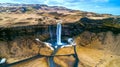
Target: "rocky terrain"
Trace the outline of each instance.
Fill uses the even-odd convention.
[[[48,41],[50,39],[49,28],[51,26],[53,27],[53,31],[52,31],[54,39],[56,36],[55,32],[56,28],[56,23],[62,20],[62,40],[67,41],[67,39],[72,37],[75,41],[77,46],[76,47],[77,54],[80,62],[78,66],[81,67],[120,67],[120,39],[120,17],[118,16],[114,16],[110,14],[99,14],[91,12],[87,12],[83,11],[75,10],[68,9],[64,7],[55,6],[51,6],[36,4],[11,4],[7,3],[9,4],[0,4],[0,58],[7,58],[7,62],[5,63],[9,64],[28,58],[33,57],[39,54],[49,56],[51,55],[53,51],[42,43],[43,42]],[[13,65],[10,67],[49,67],[48,58],[44,57],[40,58],[39,57],[36,59],[28,60],[28,61]],[[54,61],[58,66],[56,67],[74,67],[75,59],[73,56],[58,56],[54,57]],[[56,55],[73,54],[74,52],[73,47],[69,47],[67,48],[63,48],[59,49]],[[42,42],[37,42],[34,38],[39,38]]]
[[[115,17],[120,17],[118,16],[114,16],[110,14],[99,14],[91,12],[87,12],[78,10],[74,10],[59,6],[50,6],[39,4],[18,4],[4,3],[0,3],[0,27],[4,27],[19,26],[35,25],[48,24],[56,24],[57,20],[62,20],[62,23],[73,23],[77,21],[81,18],[86,17],[88,17],[92,19],[102,19],[110,17],[117,18]]]

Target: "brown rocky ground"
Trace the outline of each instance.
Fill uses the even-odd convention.
[[[79,67],[118,67],[120,66],[119,59],[120,61],[120,56],[108,53],[102,50],[94,49],[93,47],[93,49],[86,47],[82,47],[78,46],[77,49],[78,56],[80,61],[79,63]],[[45,58],[44,59],[42,58],[38,58],[38,59],[26,62],[26,63],[19,64],[12,67],[35,67],[33,66],[40,67],[49,67]],[[62,56],[58,57],[55,57],[54,59],[55,63],[61,66],[62,67],[73,67],[73,66],[75,59],[74,60],[73,56],[68,56],[70,57],[66,56]],[[63,50],[59,50],[62,51],[57,53],[59,54],[64,53],[64,54],[68,52],[63,53],[65,52],[61,52],[66,50],[66,49],[61,49]],[[67,48],[68,51],[68,49],[72,49],[71,48]]]
[[[0,13],[0,20],[1,18],[0,22],[0,26],[2,27],[6,27],[19,26],[23,26],[32,25],[45,24],[43,25],[48,24],[56,24],[57,20],[55,19],[56,15],[51,15],[48,13],[44,13],[46,14],[40,15],[35,13],[29,14],[28,13],[22,14],[13,14],[15,13],[12,14]],[[64,21],[63,22],[63,23],[66,22],[70,22],[68,21],[73,22],[78,21],[80,17],[76,15],[77,16],[71,15],[66,15],[66,16],[59,18]]]
[[[114,67],[119,67],[120,65],[119,61],[120,57],[120,56],[112,54],[110,54],[102,50],[98,50],[93,48],[94,49],[83,47],[78,47],[77,54],[78,52],[79,59],[83,65],[83,67],[111,67],[109,66]]]
[[[47,13],[49,12],[37,13],[32,12],[30,13],[0,13],[0,27],[12,27],[21,26],[36,25],[40,24],[40,25],[55,24],[59,21],[57,20],[62,20],[62,23],[72,23],[76,22],[80,20],[80,18],[84,17],[87,17],[91,19],[100,19],[109,18],[106,16],[101,16],[95,17],[97,16],[93,17],[95,16],[89,16],[85,14],[85,16],[81,13],[79,12],[73,12],[75,14],[71,14],[72,12],[70,14],[65,13],[67,14],[60,13],[54,12]]]
[[[120,57],[120,54],[119,49],[120,43],[119,39],[116,38],[119,38],[119,34],[117,35],[112,34],[114,33],[109,32],[97,33],[97,34],[90,32],[85,32],[81,34],[76,40],[77,44],[79,44],[78,48],[77,46],[77,51],[79,58],[80,62],[83,63],[83,66],[88,67],[119,67],[120,65],[119,61]]]
[[[47,58],[40,58],[33,60],[22,63],[15,65],[11,66],[14,67],[49,67],[47,62],[46,59]]]

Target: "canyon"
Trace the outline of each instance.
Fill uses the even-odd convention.
[[[56,40],[56,32],[57,24],[58,20],[62,20],[62,32],[61,34],[62,38],[61,38],[63,42],[67,42],[68,38],[73,38],[76,44],[76,50],[78,57],[79,60],[78,67],[119,67],[120,65],[120,18],[117,16],[115,16],[107,14],[100,14],[75,10],[68,9],[63,7],[58,7],[56,6],[52,7],[44,5],[24,5],[21,7],[17,6],[17,4],[10,7],[4,7],[2,6],[0,10],[0,58],[6,58],[7,60],[5,64],[5,65],[9,65],[9,67],[49,67],[48,57],[52,55],[53,51],[47,46],[42,42],[49,42],[50,38],[50,32],[49,27],[52,27],[53,39]],[[69,56],[57,56],[53,57],[53,61],[55,62],[56,66],[57,67],[74,67],[76,59],[73,54],[74,54],[74,47],[64,47],[66,48],[61,48],[57,51],[55,55],[61,55],[72,54]],[[39,38],[41,42],[38,42],[34,39]],[[43,57],[39,57],[39,54],[43,55]],[[23,11],[21,10],[25,9],[23,10],[28,9],[30,10]],[[0,66],[4,66],[4,63],[3,65]],[[15,9],[14,10],[14,11],[11,10]],[[15,6],[17,7],[12,7]],[[18,62],[21,61],[23,62]]]

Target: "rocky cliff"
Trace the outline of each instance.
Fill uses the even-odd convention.
[[[77,41],[77,43],[81,46],[86,47],[93,48],[101,50],[104,50],[112,53],[118,55],[120,55],[119,49],[120,47],[120,42],[119,37],[120,39],[120,34],[115,34],[109,31],[110,32],[105,32],[95,33],[87,31],[86,31],[82,33],[78,36]]]

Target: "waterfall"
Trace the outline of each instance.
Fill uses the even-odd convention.
[[[49,28],[50,38],[52,39],[50,39],[52,43],[53,39],[52,29],[52,25],[50,25]]]
[[[61,29],[62,31],[61,27],[61,23],[57,23],[57,27],[56,31],[58,32],[56,32],[57,38],[57,45],[62,45],[61,40]]]

